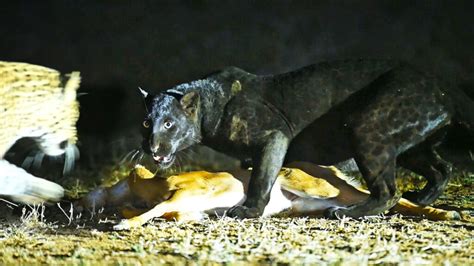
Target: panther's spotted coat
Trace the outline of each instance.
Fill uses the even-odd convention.
[[[355,159],[371,193],[370,197],[365,201],[346,208],[333,208],[328,210],[328,216],[346,215],[355,217],[380,213],[395,204],[400,196],[394,182],[395,167],[397,163],[426,177],[429,183],[421,192],[411,195],[410,199],[422,204],[428,204],[440,195],[447,181],[449,167],[438,157],[432,147],[438,142],[437,136],[443,127],[453,122],[461,122],[474,132],[474,103],[459,89],[448,86],[438,79],[420,72],[407,65],[398,62],[382,60],[351,60],[321,63],[283,74],[271,76],[257,76],[236,68],[228,68],[210,75],[204,79],[180,85],[156,96],[146,95],[148,113],[145,119],[151,125],[144,130],[144,148],[156,158],[168,158],[156,161],[162,165],[171,163],[175,153],[201,140],[204,144],[235,157],[252,162],[253,168],[247,199],[244,205],[230,211],[231,215],[239,217],[255,217],[261,214],[269,199],[271,189],[283,161],[309,161],[322,164],[332,164],[351,158]],[[168,128],[163,126],[169,121],[175,126]],[[329,147],[330,152],[323,151],[321,147]]]

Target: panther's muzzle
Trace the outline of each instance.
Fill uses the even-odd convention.
[[[167,168],[170,166],[171,166],[175,159],[175,155],[173,154],[172,154],[165,156],[161,156],[154,153],[152,156],[156,164],[157,164],[161,167],[159,168]]]

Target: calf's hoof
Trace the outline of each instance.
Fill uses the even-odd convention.
[[[120,221],[117,225],[113,226],[113,230],[118,230],[116,231],[124,230],[128,230],[142,226],[146,221],[147,220],[143,220],[140,216],[136,216],[136,217],[129,219],[124,219]]]
[[[113,226],[113,230],[118,231],[124,230],[128,230],[132,227],[131,226],[128,222],[129,221],[125,219],[121,221],[117,224]]]

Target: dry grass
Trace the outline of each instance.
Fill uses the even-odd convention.
[[[109,230],[116,217],[95,214],[90,220],[89,214],[79,218],[63,203],[63,212],[56,206],[48,207],[45,211],[40,207],[33,209],[26,207],[23,214],[4,208],[3,213],[11,213],[3,218],[0,224],[0,260],[5,264],[25,264],[38,263],[90,265],[99,263],[116,264],[161,264],[165,263],[182,264],[192,263],[205,264],[229,263],[234,264],[260,263],[271,264],[315,264],[345,265],[364,264],[400,264],[404,265],[423,264],[431,265],[450,264],[474,265],[474,222],[470,221],[435,222],[424,220],[415,220],[402,217],[377,217],[360,220],[346,219],[336,221],[321,219],[300,218],[296,219],[282,218],[247,220],[240,221],[227,218],[211,219],[194,223],[180,223],[155,220],[152,224],[127,232],[114,232]],[[451,182],[446,193],[436,204],[472,209],[474,205],[471,193],[474,186],[473,175],[461,174]]]

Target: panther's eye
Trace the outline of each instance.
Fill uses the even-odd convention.
[[[163,126],[164,126],[165,129],[169,129],[173,126],[173,122],[169,121],[166,121]]]
[[[150,121],[149,120],[145,120],[145,122],[144,120],[142,124],[144,128],[149,128],[150,126]]]

